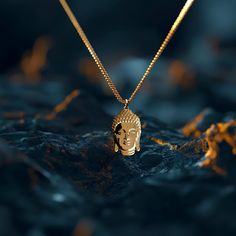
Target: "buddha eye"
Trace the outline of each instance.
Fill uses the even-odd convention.
[[[130,133],[132,134],[136,134],[136,131],[135,130],[131,130]]]

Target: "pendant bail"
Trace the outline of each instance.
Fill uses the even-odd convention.
[[[125,102],[124,109],[127,109],[128,108],[129,100],[127,99],[125,99]]]

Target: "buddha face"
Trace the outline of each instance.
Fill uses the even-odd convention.
[[[134,154],[136,150],[137,151],[140,151],[140,143],[141,127],[141,123],[139,117],[130,110],[128,108],[124,108],[116,117],[114,117],[112,125],[112,129],[114,140],[114,148],[115,152],[121,151],[122,155],[126,156],[130,156]]]
[[[134,150],[136,146],[137,142],[139,142],[138,137],[138,133],[136,127],[136,125],[132,123],[121,123],[117,125],[115,132],[115,139],[116,143],[121,150],[125,151]]]

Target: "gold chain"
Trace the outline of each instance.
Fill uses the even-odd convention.
[[[100,60],[89,41],[84,32],[82,28],[76,19],[74,15],[66,1],[67,0],[60,0],[60,2],[62,6],[67,14],[70,20],[78,33],[89,52],[97,65],[108,85],[111,90],[118,101],[126,106],[133,100],[138,91],[139,91],[154,65],[166,47],[176,31],[186,14],[190,8],[194,1],[195,0],[187,0],[185,4],[181,10],[173,25],[172,26],[164,40],[148,67],[137,86],[131,95],[129,99],[124,99],[120,94],[117,89]]]

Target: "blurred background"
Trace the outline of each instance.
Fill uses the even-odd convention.
[[[62,8],[57,0],[28,1],[24,0],[0,0],[0,92],[1,98],[8,92],[14,95],[14,103],[6,105],[1,99],[2,108],[7,106],[7,110],[29,112],[33,113],[37,106],[42,106],[46,104],[45,109],[50,109],[61,101],[74,89],[79,89],[89,98],[96,100],[96,104],[109,114],[114,115],[123,107],[115,99],[105,83],[93,61]],[[219,112],[223,113],[236,110],[236,0],[196,0],[193,6],[172,40],[152,71],[144,86],[131,105],[131,109],[157,118],[175,127],[180,127],[193,118],[207,106]],[[70,5],[88,37],[121,94],[125,97],[129,97],[166,35],[184,3],[184,0],[128,0],[102,0],[98,1],[90,0],[68,0]],[[19,98],[27,100],[28,106],[18,103]],[[34,95],[30,94],[31,90],[35,91]]]

